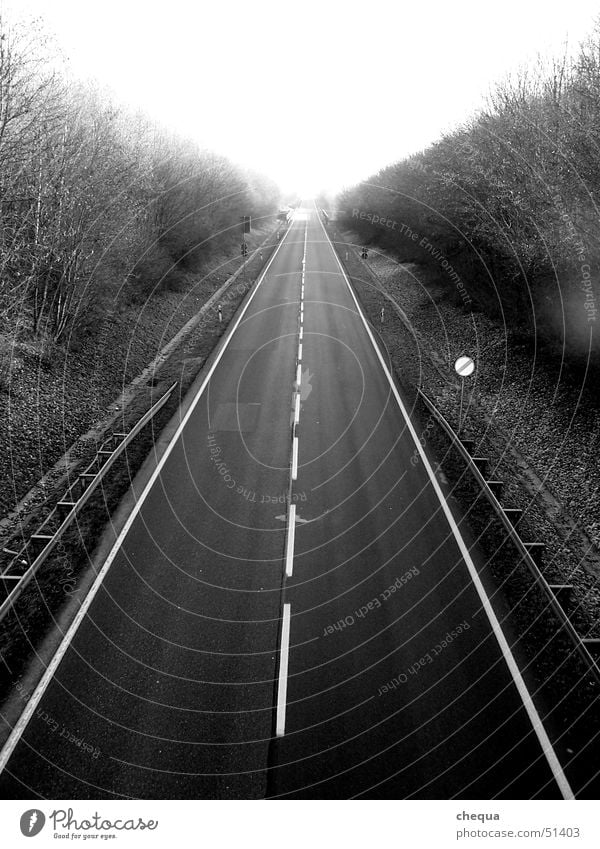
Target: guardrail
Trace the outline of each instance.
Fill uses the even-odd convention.
[[[486,479],[487,458],[471,456],[468,446],[474,446],[473,440],[465,438],[461,439],[428,396],[419,387],[418,394],[427,408],[444,430],[465,461],[491,506],[530,572],[536,584],[545,595],[562,628],[571,641],[578,654],[596,681],[600,684],[600,670],[597,659],[600,648],[600,639],[582,637],[575,628],[561,602],[567,603],[572,591],[572,586],[568,584],[553,584],[548,582],[541,571],[539,565],[545,545],[539,542],[523,542],[516,528],[523,511],[517,508],[504,507],[500,500],[502,481]]]
[[[79,512],[89,499],[113,464],[143,428],[166,403],[177,384],[176,381],[150,408],[128,433],[114,433],[102,443],[91,463],[77,477],[25,545],[18,552],[9,552],[13,558],[4,568],[0,569],[0,583],[4,589],[8,589],[8,594],[0,606],[0,622],[2,621],[23,591],[55,548],[64,532],[73,522]],[[50,530],[57,521],[58,525],[54,530]],[[109,447],[117,440],[115,447]],[[79,493],[73,491],[78,487]]]

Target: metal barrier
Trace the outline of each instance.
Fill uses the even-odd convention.
[[[64,532],[72,523],[111,467],[126,448],[143,428],[166,403],[177,384],[176,381],[151,407],[127,434],[114,432],[101,446],[93,460],[69,487],[66,492],[29,540],[19,551],[15,552],[11,561],[0,573],[0,580],[10,591],[0,606],[0,620],[1,622],[26,587],[55,548]],[[78,486],[80,491],[75,499],[73,489]],[[120,440],[114,448],[109,447],[116,439]],[[53,532],[51,527],[57,520],[59,524]]]
[[[581,637],[571,621],[560,600],[565,601],[571,594],[572,586],[564,584],[550,584],[540,570],[533,553],[539,557],[543,544],[538,542],[528,543],[523,542],[516,528],[523,511],[517,508],[504,508],[500,501],[501,481],[486,479],[487,459],[482,457],[472,457],[469,449],[474,449],[474,440],[466,438],[462,440],[428,396],[419,387],[418,394],[427,408],[442,427],[467,464],[470,470],[529,570],[537,585],[547,598],[562,627],[595,680],[600,684],[600,668],[590,648],[595,651],[600,649],[600,639]]]

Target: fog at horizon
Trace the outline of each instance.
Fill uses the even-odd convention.
[[[141,109],[163,125],[272,178],[286,191],[308,196],[322,190],[333,192],[367,177],[388,164],[423,149],[442,134],[465,121],[482,105],[491,86],[541,54],[551,56],[573,51],[592,29],[599,10],[594,2],[579,0],[564,6],[511,1],[489,8],[470,2],[429,4],[425,15],[420,8],[387,1],[371,7],[369,17],[358,2],[317,4],[314,0],[295,7],[267,0],[251,3],[214,4],[117,2],[110,0],[95,8],[68,0],[23,0],[1,4],[8,16],[39,16],[68,59],[75,76],[94,79],[114,93],[116,100],[135,110]]]

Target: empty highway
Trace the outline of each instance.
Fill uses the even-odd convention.
[[[450,509],[382,351],[363,316],[314,206],[303,207],[239,313],[95,584],[92,598],[63,642],[57,662],[46,675],[2,753],[0,787],[5,798],[560,798],[572,795],[561,752],[551,746],[552,729],[544,728],[477,574],[478,555]]]

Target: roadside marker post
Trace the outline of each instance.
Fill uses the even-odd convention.
[[[243,274],[244,286],[246,283],[246,259],[248,252],[248,248],[247,244],[244,240],[241,245],[241,254],[243,258]]]
[[[458,429],[459,435],[462,430],[463,407],[464,399],[464,386],[465,378],[471,376],[475,369],[475,364],[472,358],[468,356],[460,356],[455,363],[455,370],[461,379],[460,384],[461,388],[460,395],[459,425]]]

